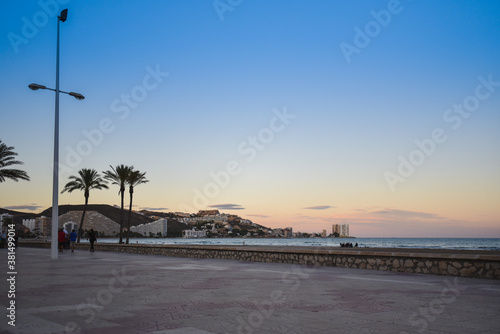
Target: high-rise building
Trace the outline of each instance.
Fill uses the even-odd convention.
[[[283,229],[283,234],[285,238],[292,238],[293,236],[293,228],[291,227],[287,227]]]
[[[25,226],[29,228],[32,233],[45,236],[50,236],[51,234],[51,218],[43,216],[32,219],[23,219],[22,224]]]
[[[349,225],[347,224],[341,224],[343,225],[338,224],[334,224],[333,226],[332,224],[332,234],[336,234],[336,233],[341,237],[348,237],[349,235]]]
[[[140,233],[144,235],[144,236],[148,236],[151,234],[156,235],[160,234],[162,236],[167,236],[168,224],[168,220],[164,218],[163,218],[156,221],[146,224],[142,224],[137,226],[132,226],[129,231]]]
[[[332,227],[332,234],[339,234],[340,236],[340,225],[336,224],[333,224]]]

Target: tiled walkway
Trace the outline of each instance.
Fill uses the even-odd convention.
[[[99,334],[154,333],[159,334],[266,333],[346,333],[350,334],[401,333],[500,333],[500,281],[326,267],[313,268],[296,265],[205,259],[193,259],[105,252],[90,253],[82,250],[60,254],[58,260],[50,260],[50,249],[21,248],[17,250],[16,297],[16,327],[8,326],[8,318],[4,316],[0,323],[0,333],[88,333]],[[0,300],[4,308],[9,302],[7,280],[2,279]],[[5,278],[7,271],[7,249],[0,251],[0,267]]]

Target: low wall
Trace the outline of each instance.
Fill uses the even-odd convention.
[[[126,253],[161,255],[179,257],[223,259],[246,261],[297,264],[352,268],[444,275],[479,278],[500,279],[500,252],[496,251],[433,250],[429,249],[396,249],[374,248],[355,248],[307,247],[246,246],[163,245],[121,244],[95,243],[95,251],[127,252]],[[35,247],[50,248],[50,242],[22,241],[18,246],[25,247]],[[76,244],[77,249],[89,250],[89,243]]]

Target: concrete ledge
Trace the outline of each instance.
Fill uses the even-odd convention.
[[[225,259],[245,261],[282,263],[312,265],[366,269],[454,276],[495,279],[500,279],[500,251],[415,249],[373,248],[360,248],[352,249],[324,247],[263,246],[189,245],[156,245],[95,243],[95,251],[125,252],[129,253],[162,255],[179,257]],[[50,242],[21,241],[19,245],[23,247],[33,247],[50,248]],[[89,250],[89,243],[77,244],[76,248]]]

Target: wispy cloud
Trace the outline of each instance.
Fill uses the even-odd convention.
[[[169,208],[163,207],[156,208],[152,207],[142,207],[141,210],[154,211],[167,211],[168,209]]]
[[[228,203],[229,204],[217,204],[209,206],[211,208],[216,208],[222,210],[241,210],[246,209],[240,205],[236,204],[232,204]]]
[[[333,206],[325,205],[319,205],[321,206],[316,206],[306,207],[302,209],[317,210],[325,210],[330,208],[334,208]]]
[[[42,208],[42,206],[34,204],[29,204],[31,205],[18,205],[5,207],[5,209],[12,210],[21,210],[36,211]]]
[[[420,212],[409,211],[405,210],[391,209],[384,209],[386,210],[381,210],[370,212],[373,214],[379,215],[392,218],[408,219],[412,218],[429,219],[439,219],[443,218],[438,215],[432,213]]]
[[[245,215],[259,218],[268,218],[271,216],[260,214],[247,214]]]
[[[304,221],[310,220],[308,221],[323,222],[331,223],[334,222],[338,222],[338,220],[337,218],[329,217],[322,217],[303,215],[297,215],[296,217]]]

